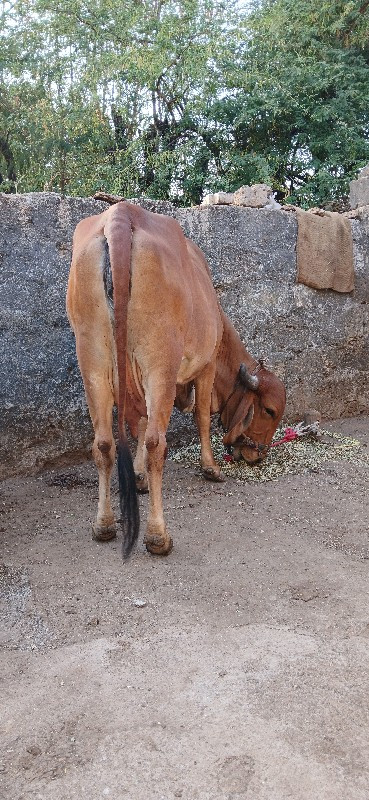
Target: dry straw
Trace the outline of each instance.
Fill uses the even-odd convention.
[[[221,435],[214,435],[211,439],[214,456],[220,465],[224,474],[239,480],[249,482],[263,482],[276,480],[285,475],[302,473],[308,471],[322,471],[326,462],[348,461],[359,466],[369,465],[369,457],[358,440],[340,434],[327,431],[321,431],[321,437],[308,436],[271,448],[265,460],[258,466],[250,467],[244,461],[234,462],[228,462],[224,460],[225,452]],[[171,454],[171,458],[175,461],[190,465],[200,465],[200,446],[196,439],[192,443]],[[278,440],[282,436],[284,431],[280,427],[276,432],[274,439]]]

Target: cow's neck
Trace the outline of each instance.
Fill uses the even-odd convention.
[[[240,366],[243,362],[251,371],[255,366],[255,361],[247,351],[233,325],[223,311],[221,311],[223,326],[223,334],[217,357],[216,373],[213,388],[212,395],[211,412],[215,413],[223,408],[235,386]]]

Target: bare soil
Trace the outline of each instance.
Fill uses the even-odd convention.
[[[367,494],[368,466],[344,462],[323,464],[321,468],[263,484],[238,483],[230,478],[223,485],[205,483],[196,468],[167,462],[164,495],[168,526],[174,538],[174,549],[166,559],[147,555],[141,542],[129,563],[122,562],[119,539],[103,545],[91,539],[91,524],[96,513],[97,479],[92,463],[46,472],[36,477],[10,479],[1,484],[0,519],[3,541],[3,565],[0,570],[2,597],[2,726],[0,772],[3,800],[60,800],[109,798],[115,800],[362,800],[369,799],[369,531]],[[330,429],[355,436],[369,447],[369,418],[332,422]],[[148,497],[140,498],[144,529]]]

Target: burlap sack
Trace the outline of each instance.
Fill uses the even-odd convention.
[[[297,248],[297,281],[315,289],[332,289],[338,292],[351,292],[354,288],[354,276],[353,247],[350,221],[336,212],[311,213],[298,209],[297,214],[298,227]]]

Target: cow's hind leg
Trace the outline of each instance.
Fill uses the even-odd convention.
[[[93,537],[99,541],[108,541],[116,537],[116,526],[111,503],[110,489],[111,477],[115,462],[116,447],[112,433],[112,419],[113,397],[110,387],[106,386],[97,397],[92,398],[88,392],[88,401],[95,432],[95,437],[92,450],[99,477],[99,493],[97,517],[93,527]]]
[[[138,437],[136,455],[134,461],[134,469],[137,491],[141,493],[145,493],[149,491],[147,474],[146,471],[144,456],[144,449],[145,437],[147,426],[147,417],[141,417],[138,424]]]
[[[113,368],[111,349],[104,347],[100,350],[96,343],[100,343],[99,332],[95,330],[88,330],[86,334],[77,332],[76,339],[78,359],[85,388],[87,402],[95,434],[92,451],[98,473],[99,483],[98,507],[96,520],[93,526],[93,537],[100,541],[108,541],[116,537],[116,528],[113,510],[111,505],[110,486],[112,472],[115,462],[116,448],[112,430],[112,411],[114,403]]]
[[[174,380],[172,387],[165,392],[165,397],[159,395],[157,402],[151,394],[147,407],[149,408],[148,423],[145,436],[144,453],[144,458],[149,488],[149,510],[147,526],[144,542],[148,551],[157,555],[166,555],[171,551],[173,543],[165,524],[163,513],[162,490],[162,482],[163,470],[167,452],[166,432],[174,402],[175,392],[175,385]]]
[[[68,287],[67,300],[68,315],[76,337],[77,356],[95,436],[92,450],[99,476],[99,495],[97,516],[93,529],[93,534],[96,539],[107,540],[114,538],[117,533],[110,498],[110,480],[115,458],[115,445],[112,433],[112,410],[115,397],[114,336],[110,313],[106,297],[103,278],[105,261],[105,240],[101,237],[93,237],[90,243],[72,263]]]

